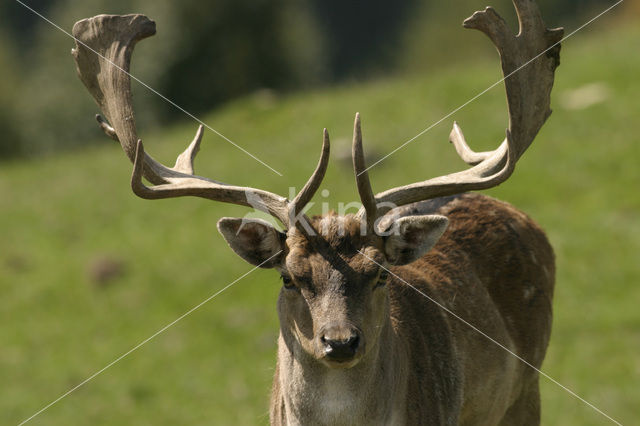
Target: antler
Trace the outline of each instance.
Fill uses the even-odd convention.
[[[389,211],[389,205],[399,206],[423,200],[474,190],[486,189],[499,185],[511,175],[518,160],[529,146],[550,114],[550,95],[554,79],[554,72],[559,64],[560,41],[563,35],[563,29],[546,29],[537,6],[533,0],[513,0],[518,16],[520,30],[518,35],[513,35],[503,19],[490,7],[475,13],[464,21],[463,27],[477,29],[485,33],[495,45],[500,55],[505,83],[508,107],[509,121],[505,139],[495,151],[476,153],[469,148],[458,124],[454,123],[450,139],[460,157],[473,167],[467,170],[395,188],[376,194],[373,203],[366,194],[371,193],[371,188],[360,188],[369,185],[361,144],[359,117],[357,115],[354,132],[354,165],[358,186],[363,203],[359,216],[366,214],[367,221],[371,226],[377,218]]]
[[[316,169],[304,187],[292,202],[279,195],[254,188],[235,186],[194,175],[193,161],[199,149],[203,133],[203,126],[199,127],[193,140],[186,150],[179,156],[173,168],[166,167],[145,153],[142,142],[137,135],[131,97],[130,77],[129,73],[131,56],[137,42],[155,34],[155,23],[143,15],[100,15],[76,23],[72,29],[77,45],[72,51],[80,78],[94,98],[110,124],[97,115],[98,123],[107,136],[119,141],[123,149],[134,165],[131,183],[134,194],[146,199],[155,199],[185,196],[196,196],[218,201],[257,208],[274,216],[288,228],[294,225],[306,227],[308,223],[300,223],[298,216],[318,188],[323,178],[328,164],[330,145],[328,131],[324,129],[322,153]],[[142,176],[155,185],[150,187],[143,184]]]

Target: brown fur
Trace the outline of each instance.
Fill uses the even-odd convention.
[[[370,283],[379,268],[357,251],[362,250],[370,257],[383,263],[380,243],[373,238],[359,235],[359,223],[350,217],[331,216],[328,237],[307,238],[294,231],[287,238],[286,269],[301,286],[300,297],[283,288],[278,303],[281,326],[277,364],[272,393],[271,420],[274,425],[297,424],[294,415],[303,424],[392,424],[539,425],[538,373],[530,368],[393,276],[379,294],[370,290]],[[554,281],[554,256],[543,232],[529,217],[507,204],[476,193],[419,203],[403,208],[403,214],[440,214],[449,217],[449,228],[433,249],[415,263],[391,268],[394,273],[516,353],[538,368],[542,364],[551,329],[551,303]],[[345,319],[365,328],[366,349],[359,362],[349,369],[332,369],[319,362],[311,343],[324,316]],[[327,402],[325,388],[336,382],[335,401]],[[344,237],[336,233],[339,221],[349,221]],[[343,417],[331,417],[330,409],[343,409]],[[346,278],[339,282],[331,279],[339,270]],[[350,403],[348,408],[338,406],[341,399]],[[314,226],[318,229],[322,218],[314,218]]]

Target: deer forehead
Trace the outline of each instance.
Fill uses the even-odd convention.
[[[285,266],[292,277],[302,281],[318,283],[320,282],[349,283],[368,281],[375,277],[384,261],[384,257],[379,248],[379,237],[373,236],[361,235],[360,229],[361,225],[360,221],[350,216],[343,216],[332,215],[314,218],[313,225],[319,231],[317,236],[303,236],[298,230],[292,231],[287,239],[288,253],[286,257]],[[328,233],[320,233],[320,227],[327,225]]]
[[[324,281],[343,282],[366,281],[374,279],[380,269],[379,264],[371,260],[383,256],[376,248],[368,247],[363,250],[366,256],[357,253],[350,256],[343,256],[336,253],[329,253],[309,252],[305,250],[297,249],[290,251],[286,258],[286,268],[289,274],[294,278],[300,281],[311,282]]]
[[[335,249],[345,249],[349,246],[360,247],[368,244],[375,240],[375,236],[370,235],[366,230],[366,227],[362,220],[352,214],[340,215],[332,211],[322,216],[315,216],[310,219],[310,224],[314,231],[314,235],[319,237]],[[297,246],[305,246],[314,242],[313,238],[311,239],[296,227],[289,229],[288,238],[288,243]]]

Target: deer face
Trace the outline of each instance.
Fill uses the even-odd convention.
[[[296,358],[302,357],[316,361],[330,368],[351,368],[374,351],[381,343],[379,337],[389,316],[389,306],[387,294],[388,267],[408,263],[418,258],[432,247],[446,228],[447,219],[441,216],[429,215],[404,217],[388,225],[380,234],[363,235],[361,220],[353,216],[329,215],[312,219],[312,227],[319,232],[314,235],[303,234],[295,227],[286,234],[280,232],[264,221],[223,218],[218,224],[218,228],[233,250],[250,263],[276,269],[280,273],[283,283],[278,302],[278,309],[282,336],[289,351]]]

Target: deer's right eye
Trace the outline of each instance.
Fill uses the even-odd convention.
[[[283,285],[285,289],[295,289],[297,288],[290,277],[282,275],[281,278]]]

